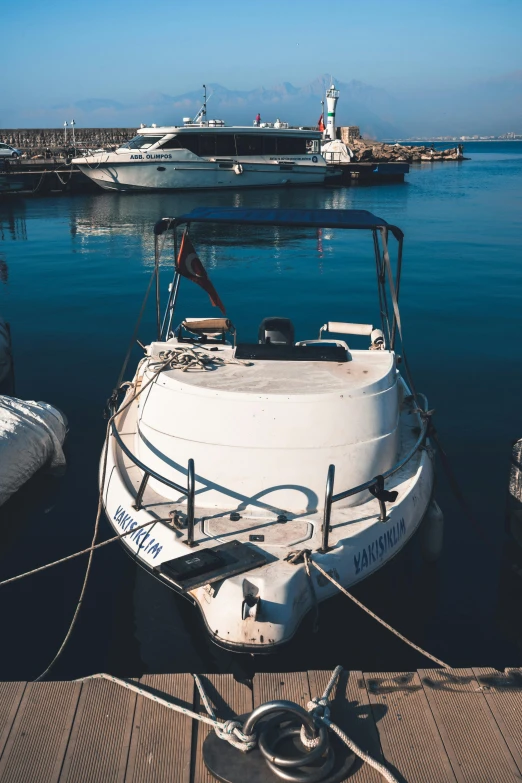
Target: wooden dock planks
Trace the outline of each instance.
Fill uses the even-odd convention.
[[[493,780],[498,780],[508,783],[512,781],[520,781],[520,775],[507,745],[488,705],[482,690],[471,669],[455,669],[453,670],[419,670],[423,688],[440,731],[447,752],[459,783],[489,783]]]
[[[44,781],[51,783],[58,781],[76,710],[81,687],[78,683],[68,682],[43,682],[27,684],[2,755],[0,759],[0,780],[6,783],[38,783]]]
[[[522,780],[522,669],[499,672],[491,668],[448,670],[423,670],[407,673],[377,673],[343,672],[331,699],[332,716],[359,746],[386,764],[403,783],[505,783]],[[212,783],[202,759],[201,748],[210,728],[106,680],[92,680],[85,682],[0,683],[0,783]],[[254,706],[276,698],[293,700],[305,707],[311,697],[321,696],[332,672],[313,671],[278,674],[257,674],[251,682],[239,682],[230,675],[202,675],[203,684],[218,716],[223,719],[250,712]],[[167,674],[143,676],[141,683],[147,689],[195,711],[204,711],[191,674]],[[376,783],[382,779],[377,771],[358,761],[348,780],[354,783]]]
[[[192,730],[191,722],[184,715],[167,709],[163,706],[147,699],[138,696],[134,718],[125,783],[137,783],[145,780],[151,783],[170,783],[174,780],[180,783],[190,783],[190,774]],[[148,675],[142,678],[140,684],[150,689],[151,693],[157,692],[163,697],[172,696],[175,703],[192,710],[194,695],[194,680],[190,674],[167,674],[163,675]]]
[[[136,694],[106,680],[96,679],[88,681],[83,684],[76,715],[65,757],[60,783],[92,783],[97,780],[106,783],[123,783],[125,775],[136,700]]]
[[[1,758],[17,712],[26,686],[26,682],[2,682],[0,685],[0,758]]]
[[[373,717],[378,730],[384,755],[393,772],[400,773],[399,779],[413,783],[454,783],[455,777],[418,675],[415,671],[407,673],[387,673],[365,674],[364,677],[373,713]]]
[[[502,673],[490,668],[473,668],[473,672],[496,722],[507,744],[522,777],[522,669],[510,669]]]

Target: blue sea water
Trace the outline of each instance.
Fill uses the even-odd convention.
[[[401,302],[406,347],[418,390],[427,393],[441,438],[464,494],[488,536],[485,543],[455,501],[440,465],[437,498],[445,514],[445,549],[436,566],[422,563],[414,544],[385,569],[353,590],[358,597],[407,636],[453,665],[518,665],[522,646],[521,609],[522,580],[510,569],[514,555],[504,535],[504,521],[511,442],[522,435],[520,400],[522,384],[521,295],[522,142],[466,143],[469,161],[414,166],[403,185],[169,194],[100,194],[0,201],[0,311],[12,326],[18,396],[57,404],[68,416],[67,473],[61,479],[37,476],[0,510],[0,580],[86,547],[90,542],[97,504],[97,468],[105,430],[103,407],[115,384],[153,263],[152,225],[160,217],[179,214],[199,205],[366,208],[405,230],[405,250]],[[275,656],[256,660],[223,653],[205,638],[196,610],[138,570],[117,545],[98,551],[78,625],[52,676],[63,679],[102,670],[124,675],[163,671],[238,671],[328,668],[338,663],[355,670],[406,670],[427,665],[425,659],[401,643],[341,596],[321,606],[320,636],[310,636]],[[378,321],[371,238],[337,230],[234,229],[199,228],[192,237],[242,339],[254,340],[260,319],[274,314],[293,318],[297,338],[314,336],[325,320]],[[46,667],[60,645],[77,602],[87,560],[82,559],[0,589],[3,629],[0,651],[0,679],[32,679]],[[185,281],[178,315],[212,315],[204,292]],[[154,312],[149,307],[139,334],[142,342],[154,337]],[[165,295],[172,270],[172,250],[166,247],[162,267],[162,288]],[[102,537],[111,532],[103,519]]]

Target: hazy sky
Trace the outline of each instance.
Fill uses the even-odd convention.
[[[25,114],[54,104],[92,98],[111,98],[125,103],[154,90],[174,95],[200,87],[202,82],[219,82],[232,89],[247,89],[289,81],[299,86],[327,71],[344,80],[356,79],[398,93],[402,90],[432,89],[495,77],[521,68],[522,0],[458,0],[423,3],[412,0],[368,0],[364,2],[301,0],[150,0],[91,0],[87,3],[74,3],[69,0],[1,0],[2,43],[0,49],[0,126],[5,125],[2,115],[23,107]]]

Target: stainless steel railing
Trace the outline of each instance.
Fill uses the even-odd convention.
[[[124,442],[118,432],[114,421],[111,422],[111,431],[123,453],[140,469],[143,471],[143,476],[135,498],[134,508],[139,511],[142,507],[143,497],[149,478],[153,478],[187,497],[187,538],[185,541],[189,547],[195,546],[194,537],[194,520],[195,476],[195,468],[193,459],[188,459],[187,476],[187,488],[164,477],[146,465],[133,454]]]
[[[387,471],[380,475],[376,476],[362,484],[334,495],[333,490],[335,471],[335,465],[329,465],[326,486],[325,506],[324,508],[322,530],[322,542],[319,551],[323,553],[329,551],[329,539],[331,510],[332,504],[364,491],[368,490],[378,499],[380,507],[380,522],[386,521],[386,500],[393,502],[398,493],[386,491],[384,487],[385,480],[391,477],[407,464],[423,444],[427,434],[429,422],[428,417],[421,417],[421,431],[415,444],[400,461]]]
[[[357,486],[334,495],[335,466],[331,464],[328,469],[323,517],[321,546],[318,551],[324,553],[330,550],[329,539],[331,512],[332,504],[369,489],[379,502],[380,508],[380,522],[386,521],[386,501],[394,501],[398,493],[385,490],[384,481],[396,473],[409,462],[422,445],[427,435],[429,423],[429,417],[421,417],[421,430],[415,444],[400,461],[387,471]],[[134,508],[139,511],[142,507],[143,497],[149,478],[153,478],[187,497],[187,538],[185,542],[190,547],[195,546],[194,538],[195,474],[194,460],[189,458],[187,469],[187,488],[164,477],[146,465],[133,454],[124,442],[118,432],[114,420],[111,424],[111,431],[123,453],[144,473],[136,494]]]

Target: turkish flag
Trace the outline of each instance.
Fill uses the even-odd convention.
[[[318,122],[318,130],[320,131],[324,131],[325,129],[323,115],[322,113],[321,115]]]
[[[185,229],[183,235],[180,249],[176,265],[178,273],[199,285],[207,292],[213,306],[219,307],[223,314],[227,312],[218,294],[210,280],[204,267],[195,250]]]

